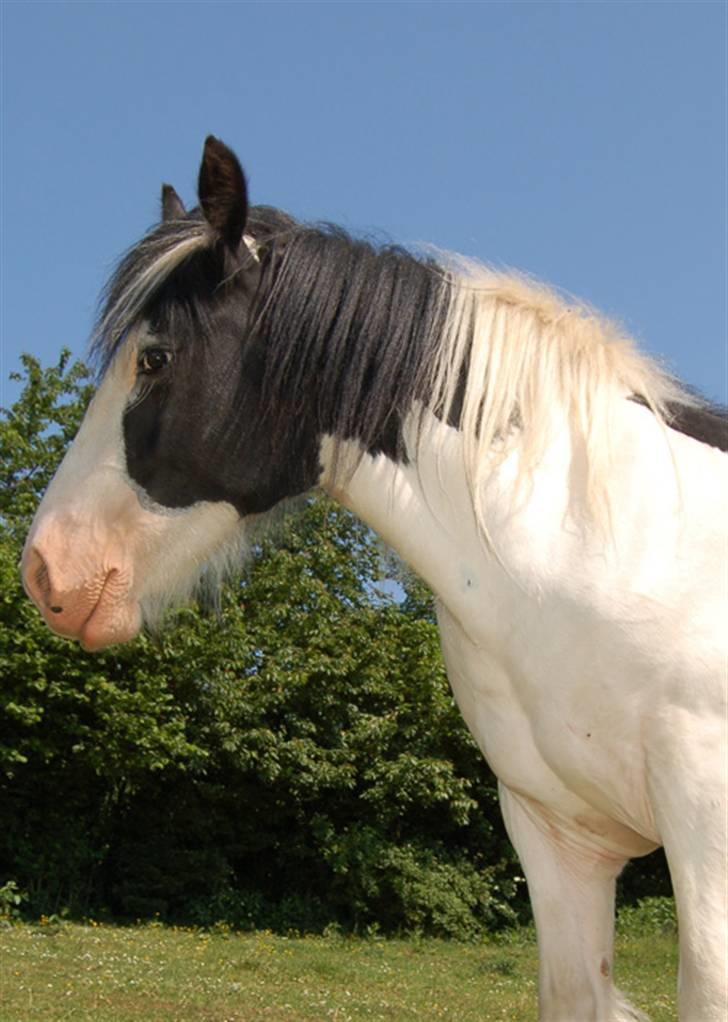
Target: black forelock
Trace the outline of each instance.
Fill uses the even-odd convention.
[[[194,238],[201,238],[205,232],[204,219],[194,211],[183,220],[166,221],[155,226],[122,256],[102,293],[90,347],[90,355],[104,373],[130,329],[143,318],[149,303],[155,296],[167,276],[161,274],[157,277],[154,271],[171,251]],[[143,283],[148,276],[156,277],[154,286],[147,292]]]
[[[150,315],[150,310],[158,308],[165,295],[185,298],[190,309],[196,301],[203,302],[212,285],[217,286],[253,259],[241,244],[241,255],[237,260],[216,240],[199,208],[194,208],[182,218],[161,222],[154,226],[122,256],[102,293],[90,347],[90,355],[104,373],[130,329]],[[265,243],[291,230],[296,222],[285,213],[268,207],[255,207],[250,210],[249,229]]]

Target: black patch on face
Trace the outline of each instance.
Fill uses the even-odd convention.
[[[304,492],[316,484],[320,472],[317,435],[300,420],[285,452],[277,449],[270,421],[260,399],[266,358],[264,342],[249,325],[259,276],[256,263],[234,273],[229,283],[223,283],[228,269],[224,255],[211,249],[199,252],[166,283],[145,313],[153,333],[139,353],[141,364],[136,391],[124,416],[123,430],[128,474],[155,502],[167,508],[185,508],[199,501],[227,501],[242,515],[264,512],[282,499]],[[149,374],[141,370],[154,359],[144,359],[144,352],[167,351],[171,357],[167,365]]]

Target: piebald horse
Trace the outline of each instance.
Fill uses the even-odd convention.
[[[453,258],[419,258],[399,247],[371,245],[333,227],[303,225],[273,207],[248,207],[246,180],[235,154],[212,136],[206,142],[199,178],[199,206],[188,213],[170,185],[163,188],[162,221],[125,255],[108,284],[92,347],[100,363],[100,385],[75,439],[41,503],[25,546],[22,569],[27,590],[52,630],[92,650],[127,641],[193,592],[200,579],[240,559],[252,524],[286,499],[320,486],[376,530],[434,590],[449,680],[462,715],[499,781],[502,812],[528,881],[538,937],[540,1017],[545,1020],[624,1022],[644,1017],[617,990],[613,981],[614,881],[628,859],[665,846],[680,919],[679,1012],[683,1022],[724,1022],[728,1015],[726,891],[726,708],[728,468],[726,417],[679,385],[598,314],[526,279]]]

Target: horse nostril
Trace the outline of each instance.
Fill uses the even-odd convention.
[[[47,599],[50,589],[50,580],[47,566],[41,555],[36,550],[36,556],[41,561],[35,573],[35,582],[41,594]]]
[[[40,607],[44,605],[51,614],[58,615],[64,613],[64,607],[56,603],[51,604],[52,597],[59,594],[54,594],[48,564],[38,549],[34,547],[31,551],[27,569],[28,589]]]

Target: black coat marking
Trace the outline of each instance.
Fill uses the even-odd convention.
[[[278,452],[270,421],[262,414],[260,398],[266,359],[265,345],[259,333],[251,328],[251,316],[259,274],[255,266],[237,274],[233,282],[223,285],[224,261],[215,250],[202,250],[169,279],[145,312],[153,334],[148,345],[171,352],[171,362],[149,382],[141,376],[142,395],[124,414],[124,435],[128,472],[153,501],[170,508],[186,507],[198,501],[228,501],[244,516],[265,511],[284,498],[311,489],[320,474],[316,436],[309,428],[302,428],[290,440],[287,452]]]
[[[728,409],[704,401],[701,397],[686,388],[686,398],[691,398],[692,403],[669,402],[667,409],[667,424],[673,429],[700,442],[728,453]],[[641,396],[635,395],[632,400],[648,408],[647,402]]]
[[[693,405],[671,403],[668,408],[669,414],[668,424],[674,429],[701,442],[717,448],[728,453],[728,410],[721,407],[704,403]]]

